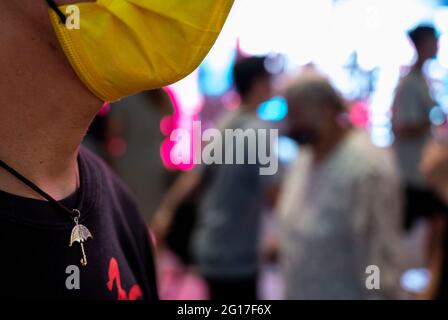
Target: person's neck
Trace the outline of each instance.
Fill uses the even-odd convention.
[[[426,60],[419,57],[415,63],[412,67],[412,71],[417,72],[422,72],[424,64],[425,64]]]
[[[318,165],[331,154],[336,147],[343,141],[346,136],[351,130],[350,128],[339,128],[336,130],[334,130],[334,134],[331,135],[326,139],[319,140],[313,147],[313,159],[314,165]]]
[[[29,99],[27,103],[21,104],[20,99],[6,99],[0,98],[0,103],[3,115],[0,119],[0,134],[2,141],[0,148],[0,158],[10,166],[37,185],[57,200],[63,199],[76,191],[78,179],[77,154],[79,146],[97,110],[82,110],[81,106],[73,106],[70,102],[66,105],[55,101],[45,104],[38,100]],[[21,196],[32,198],[41,199],[41,197],[9,173],[0,168],[0,190]]]
[[[2,68],[2,77],[0,77],[0,158],[6,163],[53,197],[59,200],[76,191],[77,185],[77,154],[79,146],[91,121],[102,105],[101,101],[88,91],[73,71],[59,44],[48,17],[48,5],[43,1],[0,1],[0,27],[6,32],[0,33],[0,43],[7,44],[2,47],[0,63]],[[24,197],[43,199],[4,169],[0,168],[0,190]]]

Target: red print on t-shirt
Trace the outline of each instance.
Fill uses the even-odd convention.
[[[113,283],[115,282],[117,287],[118,295],[117,300],[136,300],[142,297],[143,295],[140,287],[137,285],[132,286],[128,293],[122,288],[119,268],[117,260],[113,256],[110,260],[108,274],[108,280],[107,285],[108,289],[112,292],[113,288]]]

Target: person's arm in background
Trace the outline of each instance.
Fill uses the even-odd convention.
[[[261,175],[260,177],[263,190],[263,201],[266,211],[273,215],[269,218],[274,220],[271,222],[277,223],[279,218],[277,215],[277,206],[280,196],[282,182],[284,175],[284,165],[278,161],[278,154],[275,154],[276,160],[276,167],[277,169],[275,173],[271,175]],[[274,263],[278,262],[279,250],[279,244],[278,235],[273,232],[272,235],[266,238],[262,246],[262,255],[264,260],[270,263]],[[270,156],[274,155],[274,152],[278,152],[278,147],[276,144],[279,142],[275,140],[270,142],[266,149]],[[262,124],[259,129],[279,129],[271,124]],[[258,164],[258,172],[263,167],[259,162]],[[273,165],[272,162],[268,165]]]
[[[281,186],[279,182],[276,182],[271,185],[267,186],[264,195],[265,202],[267,206],[270,210],[274,210],[278,201],[280,192]]]
[[[202,174],[199,171],[193,170],[181,174],[164,196],[159,207],[154,215],[152,224],[151,225],[151,230],[155,233],[157,245],[163,245],[165,239],[173,220],[175,212],[182,202],[186,200],[196,189],[199,185],[202,178]]]
[[[427,250],[428,250],[427,258],[428,256],[427,267],[430,273],[430,281],[427,287],[416,299],[423,300],[428,300],[435,299],[440,285],[443,258],[445,253],[444,252],[443,239],[446,227],[445,224],[446,224],[445,217],[439,215],[433,218],[429,222],[428,232],[429,236],[428,246]]]
[[[266,205],[268,212],[272,213],[274,219],[276,222],[279,218],[277,214],[277,204],[279,200],[281,187],[280,183],[276,182],[271,185],[267,186],[264,195],[264,201]],[[278,235],[274,233],[271,237],[264,242],[262,247],[263,253],[262,255],[264,260],[270,263],[274,263],[278,262],[279,252],[279,242]]]

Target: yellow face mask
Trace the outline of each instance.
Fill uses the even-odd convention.
[[[79,28],[68,28],[64,22],[67,5],[58,7],[53,0],[46,0],[50,6],[49,12],[52,23],[60,43],[73,68],[82,81],[96,96],[105,101],[114,101],[126,96],[143,91],[162,87],[173,83],[185,77],[195,70],[210,50],[218,36],[233,4],[233,0],[98,0],[94,2],[75,4],[79,9]]]

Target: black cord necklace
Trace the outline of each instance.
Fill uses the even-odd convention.
[[[51,204],[63,212],[67,213],[71,218],[74,221],[75,225],[71,232],[70,243],[70,248],[77,241],[80,245],[81,249],[82,257],[80,261],[82,266],[87,266],[87,258],[85,252],[83,243],[87,241],[88,239],[93,237],[89,230],[83,225],[79,224],[79,220],[81,213],[78,209],[74,209],[70,210],[41,189],[35,184],[31,181],[26,178],[14,169],[4,162],[5,161],[0,160],[0,166],[37,193],[44,198]]]

